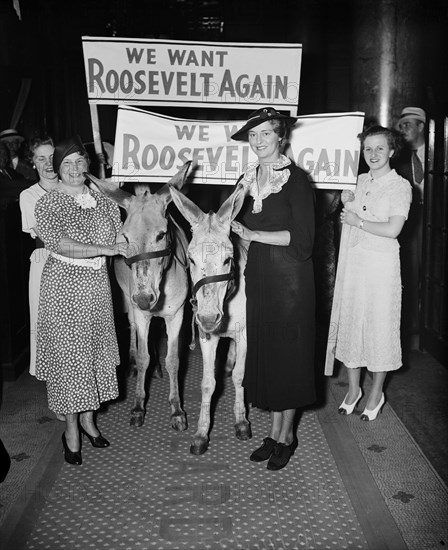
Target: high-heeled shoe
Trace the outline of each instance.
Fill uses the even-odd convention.
[[[354,403],[350,405],[346,404],[346,400],[348,396],[348,393],[345,397],[344,400],[340,406],[338,410],[338,413],[342,415],[348,415],[352,414],[354,409],[361,398],[362,396],[362,391],[360,387],[359,392],[359,393]]]
[[[364,421],[371,421],[375,420],[381,409],[385,403],[385,398],[384,393],[381,393],[381,398],[377,406],[372,410],[364,409],[364,410],[360,418]]]
[[[81,465],[82,463],[82,459],[81,450],[74,452],[69,449],[66,439],[65,433],[63,433],[62,436],[62,441],[64,449],[64,457],[66,462],[72,465]]]
[[[100,433],[99,436],[95,437],[91,435],[83,428],[81,424],[80,425],[80,432],[89,439],[89,440],[93,447],[98,448],[105,448],[109,446],[110,446],[110,444],[108,440],[104,438]]]

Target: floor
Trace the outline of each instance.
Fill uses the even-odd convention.
[[[61,549],[231,549],[251,550],[266,549],[436,549],[448,545],[448,477],[446,392],[448,385],[448,370],[426,353],[415,351],[406,356],[404,367],[390,378],[386,388],[387,402],[376,422],[361,422],[359,416],[365,404],[364,396],[355,414],[343,418],[336,411],[346,392],[345,372],[340,368],[333,377],[319,379],[319,402],[302,413],[297,430],[299,447],[287,467],[279,472],[269,472],[264,465],[249,462],[248,456],[267,434],[269,415],[253,408],[248,411],[254,437],[249,442],[235,439],[233,424],[233,390],[231,380],[219,376],[208,452],[201,456],[190,455],[189,444],[199,413],[202,358],[198,347],[185,356],[182,372],[183,400],[189,423],[188,431],[179,434],[169,427],[168,378],[150,380],[146,418],[142,428],[128,426],[135,379],[122,375],[122,396],[98,415],[98,425],[111,442],[109,449],[95,449],[84,441],[82,466],[74,467],[64,463],[60,438],[64,427],[47,408],[44,384],[25,373],[16,381],[3,384],[0,435],[12,458],[11,470],[0,488],[0,537],[2,550]],[[363,386],[367,392],[371,379],[366,375]]]

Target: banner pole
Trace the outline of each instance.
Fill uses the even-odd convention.
[[[90,108],[92,127],[94,144],[95,152],[97,157],[98,163],[98,168],[99,172],[98,176],[101,180],[105,178],[105,157],[103,151],[101,137],[100,132],[98,112],[97,104],[90,103]]]

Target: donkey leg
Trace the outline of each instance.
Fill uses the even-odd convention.
[[[171,427],[177,431],[183,431],[187,429],[187,422],[186,415],[181,406],[179,391],[178,377],[179,365],[179,335],[183,319],[183,307],[181,307],[174,316],[165,319],[168,339],[167,348],[167,353],[165,361],[165,367],[169,375],[170,385],[169,401],[171,409]]]
[[[232,338],[229,343],[229,346],[225,365],[224,370],[224,376],[227,378],[231,376],[235,365],[236,351],[236,344],[235,342]]]
[[[131,309],[128,314],[129,324],[130,337],[129,350],[129,363],[130,371],[134,376],[137,375],[137,331],[133,313]]]
[[[216,351],[219,340],[219,337],[211,335],[207,340],[200,339],[203,362],[203,376],[201,386],[202,398],[199,419],[197,429],[190,447],[190,452],[196,455],[200,455],[204,453],[208,450],[209,443],[210,415],[210,410],[211,400],[216,386],[215,373],[215,363]]]
[[[157,331],[152,330],[149,337],[149,343],[151,362],[152,374],[153,378],[159,379],[163,379],[163,374],[161,365],[160,360],[159,352],[157,344],[159,335],[152,333]]]
[[[139,344],[136,359],[137,378],[136,382],[135,399],[135,403],[131,412],[130,425],[138,427],[142,426],[144,421],[145,411],[144,404],[146,395],[145,390],[145,383],[146,373],[149,363],[149,356],[147,343],[151,317],[142,313],[137,310],[135,317],[136,325],[136,329],[138,333],[138,340]]]
[[[244,401],[244,389],[242,386],[242,381],[244,376],[247,347],[247,342],[245,336],[235,343],[236,357],[235,366],[233,370],[232,375],[235,391],[235,401],[234,405],[235,423],[235,433],[237,438],[241,440],[247,440],[252,438],[252,434],[250,424],[247,420],[246,415],[246,409]]]

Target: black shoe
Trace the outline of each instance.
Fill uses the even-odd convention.
[[[80,432],[85,436],[87,436],[89,440],[93,447],[100,448],[104,448],[110,446],[110,442],[100,435],[96,437],[89,435],[86,430],[83,428],[81,424],[80,425]]]
[[[81,450],[74,452],[69,449],[67,443],[65,433],[63,433],[62,436],[62,441],[64,449],[64,457],[66,462],[72,465],[81,465],[82,461]]]
[[[267,465],[267,470],[280,470],[286,466],[298,445],[297,439],[294,439],[290,445],[287,445],[283,443],[277,443],[274,449],[269,461]]]
[[[267,460],[271,455],[277,443],[275,440],[267,436],[263,441],[263,445],[257,449],[251,454],[250,459],[251,461],[260,462]]]

